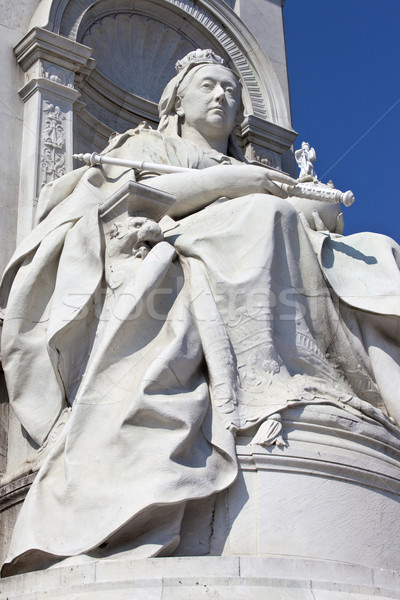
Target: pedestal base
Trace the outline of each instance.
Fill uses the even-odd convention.
[[[134,558],[116,556],[97,561],[78,556],[50,569],[7,578],[0,580],[0,600],[7,600],[93,600],[233,600],[339,600],[400,599],[400,439],[378,424],[332,407],[323,405],[287,410],[283,422],[283,433],[287,446],[266,448],[247,444],[248,440],[238,437],[237,453],[240,466],[238,478],[230,488],[213,497],[188,503],[181,529],[181,542],[172,558]],[[15,501],[23,499],[13,483],[3,497],[3,517],[16,508]]]
[[[181,531],[181,543],[176,552],[181,556],[205,555],[242,556],[279,556],[303,559],[332,561],[400,571],[400,440],[377,423],[357,417],[329,405],[320,405],[284,411],[283,432],[287,447],[247,445],[245,438],[238,438],[237,451],[240,467],[238,478],[229,489],[215,497],[188,506]]]
[[[54,568],[0,580],[0,599],[5,600],[92,600],[250,600],[355,600],[400,599],[400,575],[388,570],[368,568],[345,563],[280,557],[259,558],[255,557],[181,557],[131,560],[110,560],[96,561],[76,566]]]

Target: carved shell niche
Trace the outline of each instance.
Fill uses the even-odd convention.
[[[182,34],[154,19],[136,14],[121,13],[103,17],[94,22],[82,38],[82,43],[93,48],[93,56],[96,61],[96,69],[123,90],[154,102],[158,102],[164,87],[175,73],[174,68],[176,61],[195,48],[194,44],[182,36]]]

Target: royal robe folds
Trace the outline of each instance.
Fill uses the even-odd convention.
[[[115,291],[107,287],[104,275],[105,238],[98,207],[115,191],[124,176],[122,167],[81,168],[47,187],[40,198],[38,225],[19,247],[4,276],[1,295],[5,314],[2,353],[10,400],[22,425],[37,444],[42,445],[62,414],[70,416],[43,463],[21,510],[4,570],[6,574],[40,568],[65,557],[83,554],[99,557],[125,551],[144,557],[171,553],[178,544],[181,519],[187,500],[206,497],[230,486],[237,474],[233,431],[253,431],[268,418],[295,404],[328,403],[378,421],[397,432],[387,415],[400,422],[398,390],[400,386],[398,246],[383,236],[341,237],[306,231],[298,215],[287,201],[269,195],[255,194],[230,200],[224,199],[180,220],[161,219],[165,240],[156,245],[133,273]],[[230,159],[215,152],[205,153],[191,143],[140,128],[114,138],[106,152],[111,156],[201,169]],[[349,278],[358,268],[371,275],[351,298]],[[373,250],[366,252],[368,241],[373,239]]]

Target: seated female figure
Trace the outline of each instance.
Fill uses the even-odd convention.
[[[343,307],[328,285],[302,220],[264,168],[246,163],[235,143],[234,130],[241,103],[238,77],[210,51],[197,51],[180,62],[178,75],[168,84],[160,102],[160,126],[157,132],[143,126],[113,138],[105,155],[192,168],[191,172],[159,175],[141,172],[138,182],[177,198],[158,226],[128,216],[104,237],[98,206],[123,182],[127,169],[114,166],[82,168],[45,189],[39,207],[40,222],[12,259],[3,281],[3,305],[7,304],[3,340],[3,360],[12,407],[33,441],[41,447],[61,414],[69,417],[45,459],[20,513],[4,572],[9,573],[40,568],[66,557],[81,555],[101,557],[124,551],[141,556],[166,555],[176,548],[186,501],[205,497],[228,487],[236,478],[235,435],[259,430],[258,443],[279,442],[280,414],[286,407],[314,403],[327,403],[367,415],[394,430],[387,414],[398,418],[392,392],[399,373],[377,385],[385,354],[392,363],[400,363],[393,332],[398,328],[397,319],[388,312],[389,326],[368,326],[370,339],[383,338],[381,355],[373,357],[364,346],[367,325],[355,315],[357,307]]]

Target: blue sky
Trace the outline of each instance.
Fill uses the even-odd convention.
[[[400,0],[286,0],[284,11],[293,125],[299,135],[295,145],[296,150],[303,140],[308,141],[317,151],[316,173],[323,182],[332,179],[336,187],[344,191],[351,188],[357,200],[351,207],[343,209],[345,222],[345,235],[367,230],[385,234],[400,241]]]

